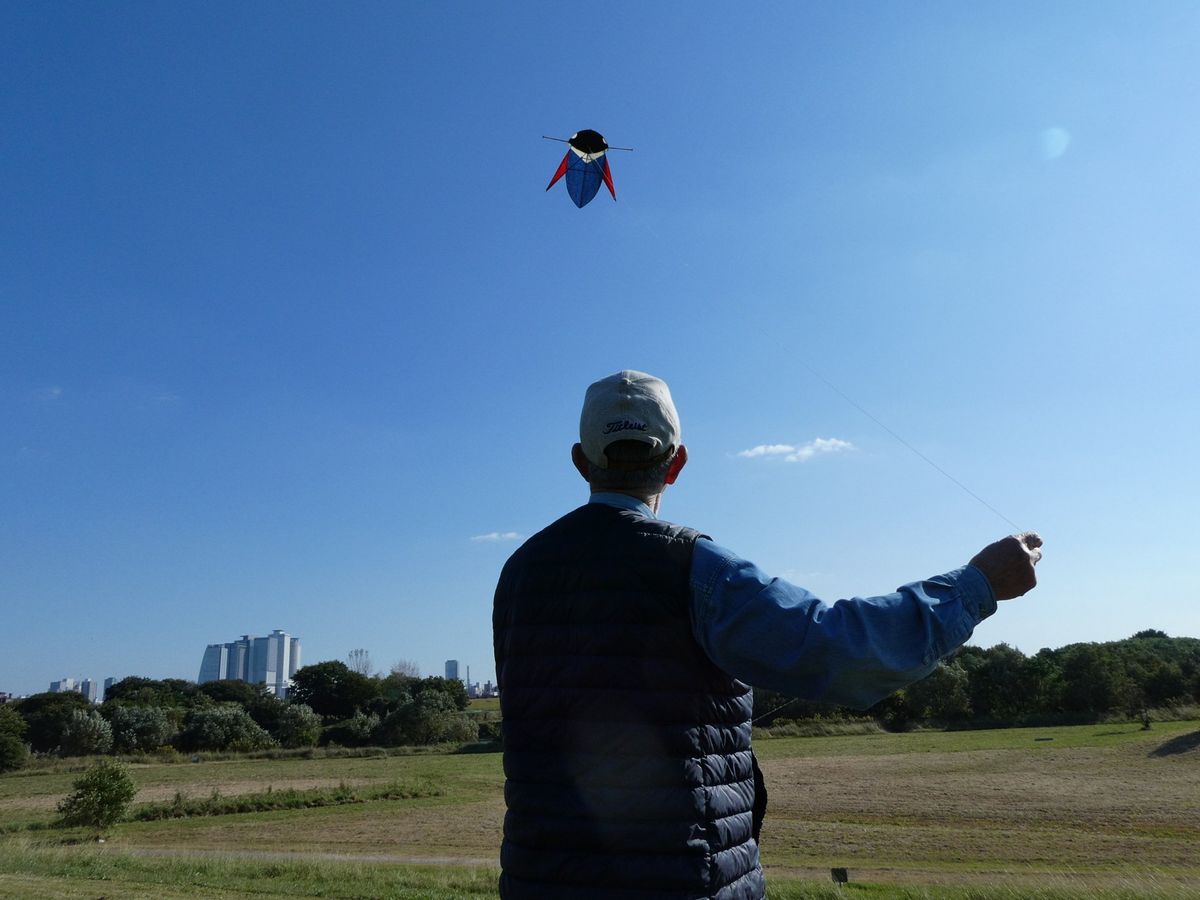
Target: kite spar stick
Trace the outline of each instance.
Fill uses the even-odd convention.
[[[567,139],[562,139],[543,135],[542,138],[545,139],[567,143],[571,142]],[[632,152],[635,148],[614,147],[609,145],[608,150],[615,150],[628,151]]]

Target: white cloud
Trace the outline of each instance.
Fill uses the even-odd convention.
[[[772,445],[760,445],[737,453],[738,457],[749,458],[794,453],[797,448],[791,445],[781,444],[774,444]]]
[[[516,532],[494,532],[473,536],[469,539],[473,542],[486,543],[491,543],[520,540],[522,536]]]
[[[55,401],[61,398],[63,394],[63,389],[58,386],[51,386],[39,389],[34,392],[34,399],[40,401]]]
[[[819,438],[799,446],[786,444],[760,445],[738,452],[737,456],[742,458],[781,457],[783,461],[791,463],[808,461],[816,456],[854,450],[854,445],[850,442],[834,438],[827,439]]]

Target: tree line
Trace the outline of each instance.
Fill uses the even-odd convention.
[[[109,688],[103,704],[96,708],[78,693],[41,693],[0,707],[0,772],[24,765],[28,747],[38,753],[68,755],[143,753],[166,749],[182,752],[249,751],[322,745],[389,746],[472,742],[480,737],[480,725],[463,713],[470,702],[462,682],[398,671],[375,677],[334,660],[300,668],[288,699],[275,698],[261,686],[239,681],[215,681],[199,685],[182,679],[126,678]],[[892,731],[920,726],[971,727],[1083,723],[1115,714],[1137,717],[1156,707],[1193,707],[1200,702],[1200,638],[1173,638],[1160,631],[1146,630],[1120,642],[1078,643],[1028,656],[1004,643],[987,649],[965,646],[924,679],[874,705],[867,713]],[[755,691],[755,716],[764,727],[777,720],[854,716],[861,712],[820,705],[761,689]]]
[[[277,698],[262,686],[230,679],[199,684],[181,679],[125,678],[109,687],[103,703],[96,707],[78,692],[45,692],[0,706],[0,773],[25,764],[28,752],[66,756],[159,752],[249,752],[274,748],[300,748],[316,746],[399,746],[472,741],[478,739],[478,725],[464,713],[469,703],[463,683],[439,677],[421,678],[400,670],[377,677],[353,670],[341,661],[326,661],[303,667],[296,672],[287,699]]]
[[[1004,643],[985,649],[966,645],[940,664],[929,676],[879,702],[866,713],[891,730],[900,730],[917,726],[1002,726],[1085,723],[1116,714],[1137,718],[1150,709],[1193,706],[1200,702],[1200,638],[1172,638],[1159,630],[1144,630],[1124,640],[1100,643],[1076,643],[1056,649],[1043,649],[1030,657]],[[763,716],[760,725],[769,725],[773,720],[861,714],[786,697],[770,691],[755,691],[755,717]]]

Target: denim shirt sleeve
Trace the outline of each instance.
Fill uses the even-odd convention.
[[[977,624],[996,610],[996,603],[990,584],[980,570],[970,566],[903,586],[884,596],[845,599],[829,604],[804,589],[765,574],[758,567],[710,541],[700,538],[696,543],[691,573],[693,631],[704,651],[723,670],[745,682],[800,698],[863,709],[931,672],[942,658],[967,640]]]

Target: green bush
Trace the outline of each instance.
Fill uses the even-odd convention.
[[[23,739],[27,726],[23,717],[14,709],[6,705],[0,705],[0,773],[19,769],[25,765],[28,755]]]
[[[17,770],[23,767],[27,761],[28,755],[25,744],[18,738],[10,734],[0,733],[0,773]]]
[[[321,734],[321,720],[311,708],[303,704],[289,704],[282,705],[272,734],[282,747],[290,749],[315,746]]]
[[[478,740],[479,728],[477,723],[462,714],[453,696],[445,692],[430,690],[402,700],[397,709],[384,720],[376,731],[375,739],[386,745],[425,745],[450,742],[461,743]]]
[[[354,747],[363,746],[371,742],[374,734],[380,725],[380,716],[373,714],[368,715],[360,712],[345,720],[326,727],[320,736],[320,741],[323,745],[332,744],[348,747]]]
[[[105,706],[112,704],[155,706],[166,708],[191,708],[198,705],[207,706],[213,702],[210,698],[200,693],[196,684],[183,679],[171,679],[157,680],[135,676],[130,676],[110,685],[105,692]]]
[[[814,718],[805,720],[778,720],[767,728],[754,728],[754,739],[785,737],[821,737],[839,735],[883,734],[883,730],[875,720],[867,718],[849,719],[832,719]]]
[[[154,706],[115,706],[110,713],[114,750],[121,753],[151,752],[170,743],[178,731],[167,710]]]
[[[112,729],[109,723],[95,710],[76,709],[72,711],[62,730],[60,753],[65,756],[79,756],[108,753],[112,748],[113,742]]]
[[[136,792],[136,788],[125,766],[117,761],[101,760],[73,783],[74,792],[63,800],[58,807],[61,818],[58,824],[65,827],[78,826],[106,829],[121,819]]]
[[[63,737],[63,731],[75,710],[90,710],[91,704],[78,692],[43,692],[16,702],[17,711],[29,725],[25,738],[36,752],[51,752],[60,747]]]
[[[307,790],[287,789],[277,791],[269,787],[267,791],[226,797],[215,791],[206,798],[192,798],[177,791],[173,799],[167,802],[141,804],[128,815],[130,821],[156,821],[166,819],[224,815],[277,810],[313,808],[376,801],[441,796],[443,791],[420,779],[409,781],[396,781],[386,785],[350,787],[343,782],[338,787]]]
[[[249,715],[242,707],[233,705],[223,705],[214,707],[193,710],[189,713],[179,737],[180,747],[187,751],[227,751],[246,752],[264,749],[275,745],[275,741]]]

